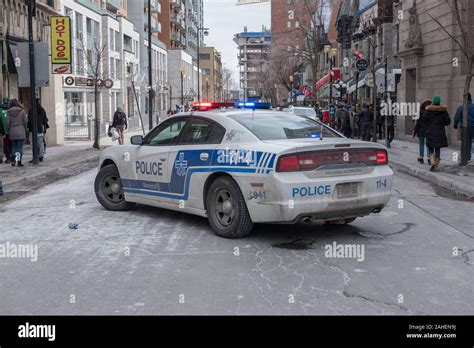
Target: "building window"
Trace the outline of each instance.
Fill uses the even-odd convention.
[[[202,69],[202,75],[210,75],[211,73],[210,69]]]
[[[114,58],[110,58],[109,69],[109,75],[110,79],[115,80],[115,60]]]
[[[115,35],[114,37],[114,31],[113,29],[109,29],[109,46],[110,50],[115,51],[114,39]]]
[[[202,60],[210,60],[210,54],[208,53],[204,54],[199,54],[199,59]]]
[[[291,23],[292,22],[288,21],[287,26],[289,28],[291,28]]]
[[[84,73],[84,60],[83,51],[81,48],[77,48],[79,49],[76,49],[76,69],[75,73],[79,75],[83,75]]]
[[[83,36],[82,34],[83,32],[83,23],[82,14],[80,14],[76,12],[75,19],[75,30],[76,28],[75,36],[77,40],[82,40]]]
[[[296,21],[295,23],[295,27],[298,28],[300,27],[300,25],[299,21]]]

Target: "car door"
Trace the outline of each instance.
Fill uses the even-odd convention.
[[[203,208],[202,193],[205,181],[211,169],[211,165],[216,149],[222,141],[225,134],[225,128],[215,121],[202,117],[193,116],[189,118],[176,146],[170,149],[169,156],[169,161],[168,174],[170,178],[170,191],[176,195],[173,199],[173,203],[179,205],[199,209]]]
[[[155,199],[164,202],[171,202],[170,194],[168,154],[171,148],[176,145],[181,133],[185,127],[188,117],[184,116],[182,117],[174,117],[169,119],[162,123],[148,134],[144,139],[143,144],[137,148],[132,159],[133,170],[135,177],[135,192],[144,198],[151,199]]]

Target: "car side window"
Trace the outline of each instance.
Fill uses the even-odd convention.
[[[179,142],[180,145],[203,144],[220,144],[225,134],[225,129],[221,126],[213,122],[206,120],[198,118],[190,118],[181,138]]]
[[[187,118],[178,118],[174,119],[168,120],[162,124],[145,137],[144,141],[144,145],[153,146],[160,146],[171,145],[175,144],[187,121]]]

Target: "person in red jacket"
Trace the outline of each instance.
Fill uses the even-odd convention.
[[[322,118],[322,122],[327,125],[329,124],[330,120],[330,114],[328,110],[324,110],[326,111],[323,111]]]

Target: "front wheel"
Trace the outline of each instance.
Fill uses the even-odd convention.
[[[209,223],[212,228],[217,235],[224,238],[241,238],[246,236],[253,230],[253,225],[243,196],[238,186],[234,180],[229,177],[222,176],[215,180],[210,187],[206,199],[207,212]]]
[[[117,211],[125,211],[131,209],[135,205],[134,203],[126,202],[120,177],[117,167],[114,165],[107,165],[100,170],[96,177],[94,186],[97,199],[102,206],[108,210]]]

